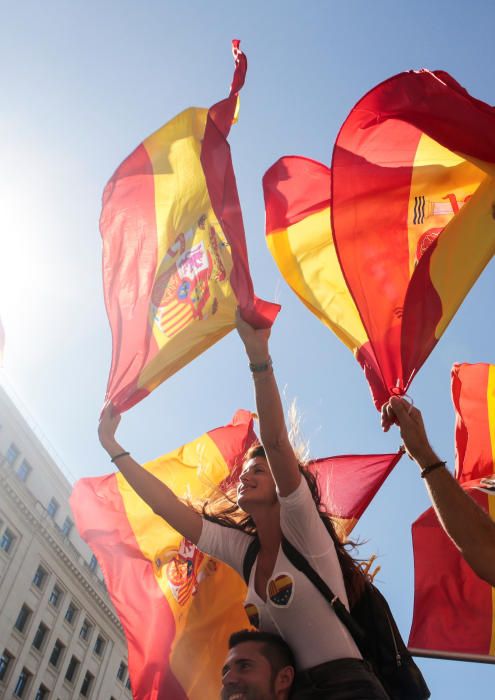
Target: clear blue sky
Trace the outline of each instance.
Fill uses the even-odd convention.
[[[258,294],[284,305],[273,333],[272,352],[279,381],[289,399],[297,396],[313,455],[393,451],[399,444],[398,435],[382,436],[362,372],[347,349],[303,307],[281,279],[264,244],[264,213],[260,178],[281,154],[301,154],[328,163],[337,130],[354,103],[373,85],[398,72],[413,68],[446,69],[476,97],[494,104],[495,5],[485,2],[382,2],[255,1],[250,3],[106,0],[25,2],[0,4],[1,163],[0,172],[0,232],[1,236],[0,309],[7,337],[4,375],[30,410],[74,477],[107,473],[111,466],[96,440],[96,426],[110,363],[110,335],[103,304],[98,221],[102,188],[118,164],[143,138],[188,105],[208,106],[225,95],[232,75],[230,39],[239,37],[250,62],[238,125],[232,130],[231,141],[248,238],[252,271]],[[253,407],[250,377],[239,341],[233,333],[124,416],[118,437],[139,460],[151,459],[228,420],[237,407]],[[454,361],[495,361],[493,320],[494,268],[490,264],[412,386],[411,394],[424,413],[435,448],[453,464],[453,412],[450,400],[450,367]],[[428,505],[423,484],[411,462],[404,458],[360,523],[357,534],[369,541],[363,551],[380,554],[380,583],[407,638],[412,612],[413,581],[410,524]],[[491,695],[492,666],[425,660],[422,666],[435,698],[450,700]]]

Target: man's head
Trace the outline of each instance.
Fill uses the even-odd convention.
[[[282,638],[276,635],[257,631],[243,630],[233,634],[229,640],[229,651],[222,672],[222,700],[286,700],[289,696],[295,672],[295,664],[292,651]]]

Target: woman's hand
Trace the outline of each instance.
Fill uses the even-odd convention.
[[[381,416],[381,422],[382,428],[386,433],[394,423],[398,423],[403,442],[408,455],[423,467],[438,461],[438,458],[431,447],[429,443],[421,413],[418,409],[404,399],[397,397],[391,397],[387,403],[382,407]]]
[[[115,434],[121,419],[121,415],[116,411],[113,405],[109,402],[104,408],[101,414],[98,429],[98,435],[103,448],[110,453],[117,445]]]
[[[269,356],[268,342],[271,328],[259,329],[255,329],[242,318],[239,308],[237,308],[236,315],[236,327],[240,337],[245,347],[250,362],[255,363],[265,362]]]

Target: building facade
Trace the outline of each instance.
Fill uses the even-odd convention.
[[[123,700],[132,698],[127,665],[127,647],[123,632],[108,595],[96,560],[88,546],[81,540],[74,525],[69,504],[71,486],[27,420],[4,389],[0,388],[0,698],[22,698],[26,700],[68,700],[74,698],[91,698],[95,700]]]

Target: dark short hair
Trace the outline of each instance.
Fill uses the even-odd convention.
[[[228,648],[232,649],[238,645],[245,642],[255,642],[262,646],[261,651],[262,655],[267,659],[271,667],[274,676],[283,668],[287,666],[291,666],[295,669],[295,660],[293,652],[287,643],[279,636],[272,633],[245,629],[233,633],[229,639]]]

